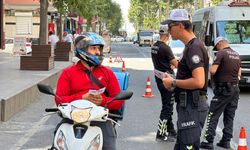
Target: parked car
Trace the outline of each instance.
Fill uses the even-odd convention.
[[[174,55],[176,56],[177,60],[179,60],[183,53],[183,51],[185,47],[184,43],[182,41],[178,40],[174,40],[170,39],[169,41],[169,45],[172,50]]]
[[[6,37],[5,40],[5,49],[2,51],[4,52],[12,54],[17,54],[22,55],[31,54],[32,50],[31,45],[32,47],[32,39],[14,38]],[[26,42],[25,43],[25,44],[22,43]]]
[[[26,39],[26,45],[25,46],[26,50],[26,54],[31,54],[32,52],[32,47],[31,49],[32,43],[32,39]]]
[[[116,37],[111,37],[111,41],[114,42],[122,42],[126,40],[122,37],[120,36],[114,36]]]
[[[160,40],[160,35],[158,34],[153,34],[153,43],[154,43],[159,40]]]
[[[132,37],[134,38],[132,40],[134,45],[135,44],[137,43],[138,44],[139,43],[138,38],[138,36],[136,35]]]
[[[13,54],[14,44],[14,38],[12,38],[6,37],[5,40],[5,50],[4,48],[3,52],[8,53],[9,53]]]

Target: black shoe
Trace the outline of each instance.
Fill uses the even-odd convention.
[[[166,134],[162,135],[157,134],[156,137],[156,141],[165,142],[175,142],[175,138],[171,136],[165,135]]]
[[[231,149],[230,144],[230,142],[228,141],[224,141],[220,140],[219,143],[216,144],[217,146],[228,149]]]
[[[172,129],[173,130],[168,130],[168,135],[176,138],[177,137],[177,133],[176,130]]]
[[[213,149],[213,143],[205,142],[201,142],[200,144],[200,148],[205,149]]]

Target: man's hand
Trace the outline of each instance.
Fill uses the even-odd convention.
[[[96,95],[93,95],[89,93],[87,93],[83,95],[82,98],[83,99],[87,100],[97,105],[97,106],[101,105],[102,100],[102,96],[100,94]]]
[[[102,96],[99,94],[97,95],[91,95],[92,97],[91,98],[91,102],[92,102],[98,106],[101,105],[102,100]]]
[[[166,73],[166,75],[162,80],[163,83],[165,88],[170,91],[172,91],[172,83],[173,79],[170,75]]]

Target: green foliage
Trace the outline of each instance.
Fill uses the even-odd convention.
[[[61,14],[66,14],[68,12],[69,8],[68,9],[69,4],[67,0],[55,0],[53,1],[53,5],[56,9],[57,7],[58,12]]]
[[[54,0],[53,4],[58,10],[58,12],[64,15],[71,11],[75,12],[86,19],[87,19],[87,30],[89,29],[91,25],[91,21],[93,18],[97,18],[98,22],[101,27],[101,31],[103,27],[107,27],[110,30],[112,30],[117,33],[122,24],[122,15],[121,10],[119,5],[115,3],[111,0]]]
[[[219,3],[223,1],[224,0],[211,0],[213,5],[218,5]]]
[[[107,23],[107,28],[114,34],[118,34],[119,30],[121,27],[123,22],[121,9],[119,4],[115,3],[112,2],[110,6],[110,10],[108,14]]]
[[[158,30],[161,21],[167,17],[167,10],[169,10],[177,8],[187,8],[191,7],[194,3],[194,0],[168,0],[170,1],[162,0],[130,0],[130,5],[128,17],[130,22],[133,23],[136,30],[137,31],[140,29],[145,29]]]

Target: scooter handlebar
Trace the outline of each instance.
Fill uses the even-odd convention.
[[[124,118],[120,115],[115,114],[111,113],[109,113],[108,116],[108,118],[121,119],[122,119]]]
[[[58,110],[58,108],[47,108],[46,107],[45,112],[57,112]]]

